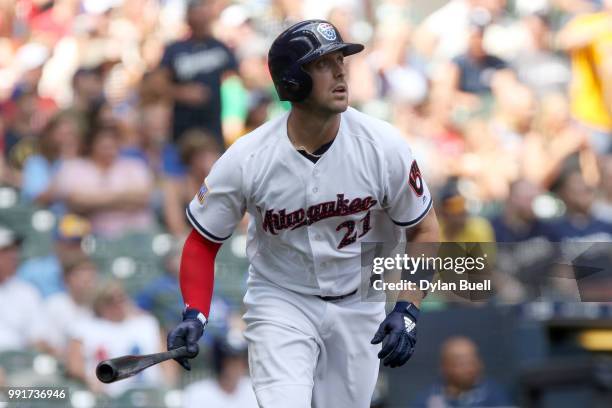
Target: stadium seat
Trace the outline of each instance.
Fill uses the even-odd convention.
[[[160,388],[146,388],[136,388],[128,390],[110,402],[109,406],[120,408],[137,408],[144,407],[148,408],[152,407],[167,408],[165,407],[172,408],[166,404],[166,400],[167,390]]]
[[[32,369],[34,360],[38,354],[34,351],[24,350],[8,350],[0,352],[0,367],[2,367],[8,376],[12,375],[12,374],[25,369]]]

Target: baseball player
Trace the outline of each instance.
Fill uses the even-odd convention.
[[[359,291],[361,276],[361,241],[381,242],[396,239],[405,232],[411,242],[438,242],[438,227],[431,195],[406,142],[394,127],[348,107],[347,71],[343,58],[363,50],[364,45],[345,43],[335,27],[323,20],[309,20],[294,25],[276,37],[269,52],[269,69],[280,98],[292,102],[291,112],[272,120],[237,141],[219,158],[186,211],[193,228],[183,248],[180,283],[186,306],[182,321],[168,336],[169,350],[184,345],[196,356],[199,340],[207,323],[213,282],[215,256],[221,244],[228,238],[246,211],[249,215],[247,253],[250,262],[248,288],[245,297],[249,367],[258,403],[264,408],[368,407],[378,374],[379,358],[390,367],[402,366],[413,353],[422,292],[402,292],[392,312],[385,317],[384,302],[363,302]],[[189,361],[183,358],[179,363],[189,370]]]

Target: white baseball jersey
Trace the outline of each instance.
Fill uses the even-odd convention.
[[[336,296],[351,292],[360,285],[361,242],[387,242],[398,239],[403,228],[415,225],[427,214],[432,204],[431,195],[408,145],[397,129],[386,123],[350,108],[342,114],[338,134],[329,149],[314,163],[298,152],[287,137],[288,113],[270,121],[234,143],[215,164],[200,190],[187,209],[187,215],[194,228],[211,241],[222,242],[230,236],[246,211],[250,216],[248,232],[247,253],[251,266],[249,272],[252,277],[262,277],[289,290],[309,295]]]

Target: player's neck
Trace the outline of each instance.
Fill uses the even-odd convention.
[[[297,147],[303,147],[309,152],[313,152],[323,145],[333,140],[337,136],[341,118],[340,113],[323,115],[314,113],[294,107],[290,113],[287,126],[287,130],[290,141]]]

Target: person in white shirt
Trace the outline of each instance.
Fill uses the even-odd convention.
[[[21,350],[30,347],[42,348],[44,332],[42,325],[37,322],[45,320],[40,293],[31,285],[15,276],[18,264],[21,239],[11,230],[0,225],[0,351],[9,350]]]
[[[176,369],[172,364],[164,363],[151,367],[140,374],[121,381],[106,385],[97,380],[95,376],[95,368],[100,361],[125,355],[135,355],[156,353],[162,350],[160,326],[153,316],[140,311],[133,306],[120,283],[116,281],[109,281],[98,288],[93,302],[94,318],[81,320],[73,326],[68,347],[67,370],[69,375],[86,383],[93,392],[106,394],[115,397],[133,387],[144,386],[154,387],[163,385],[172,386],[176,379]]]
[[[188,408],[198,406],[202,401],[206,401],[206,408],[257,408],[258,404],[253,390],[251,380],[247,376],[247,345],[241,332],[238,336],[215,337],[211,353],[216,376],[212,379],[207,379],[193,383],[186,388],[183,395],[183,407]]]
[[[93,317],[92,303],[97,277],[97,268],[86,256],[82,255],[68,262],[64,267],[63,275],[66,291],[55,294],[46,299],[45,306],[48,316],[49,325],[46,331],[46,340],[52,348],[52,352],[61,359],[65,359],[70,333],[74,325],[81,320]]]

